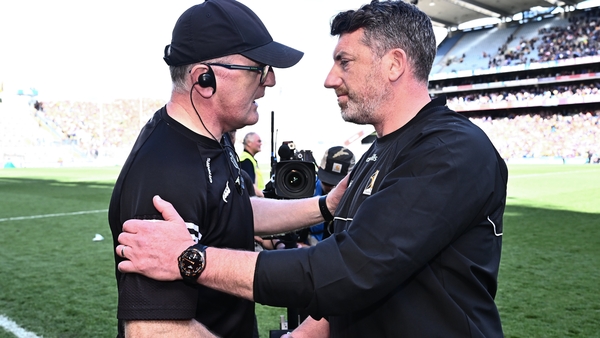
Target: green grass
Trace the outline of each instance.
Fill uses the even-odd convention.
[[[509,197],[506,209],[502,256],[497,301],[503,322],[506,337],[600,337],[600,295],[597,290],[600,277],[600,166],[589,165],[573,166],[510,166],[509,183]]]
[[[59,337],[114,337],[116,333],[116,292],[111,237],[107,222],[106,210],[119,168],[42,169],[0,169],[0,315],[6,316],[24,328],[46,338]],[[538,166],[514,165],[510,168],[509,197],[505,217],[503,257],[500,271],[497,301],[501,314],[506,337],[600,337],[600,296],[597,285],[600,278],[600,166],[590,165]],[[268,330],[278,328],[280,315],[285,314],[285,309],[257,305],[257,313],[261,337],[268,337]],[[98,233],[105,237],[105,241],[95,242],[91,239]],[[0,338],[15,337],[0,328]],[[17,219],[21,217],[54,214],[49,217]],[[81,211],[91,211],[84,214],[68,214]]]

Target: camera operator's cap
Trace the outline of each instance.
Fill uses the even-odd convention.
[[[355,158],[353,153],[347,148],[340,146],[335,146],[327,150],[324,155],[318,169],[318,178],[324,183],[331,185],[337,185],[353,168],[355,164]]]
[[[182,66],[234,54],[241,54],[257,62],[277,68],[288,68],[299,62],[304,53],[274,41],[265,26],[255,13],[240,2],[233,0],[208,0],[203,3],[191,7],[180,16],[173,30],[171,44],[166,46],[163,59],[169,66]]]

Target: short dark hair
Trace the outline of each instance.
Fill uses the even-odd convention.
[[[369,4],[364,5],[356,11],[352,10],[341,12],[331,21],[331,35],[335,36],[345,33],[351,33],[361,28],[365,29],[363,42],[380,58],[391,49],[400,48],[405,51],[414,69],[414,76],[427,84],[428,79],[437,50],[434,31],[429,17],[415,6],[400,0],[394,1],[389,0],[383,1],[374,0]]]

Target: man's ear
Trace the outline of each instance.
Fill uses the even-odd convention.
[[[204,98],[210,98],[216,91],[216,78],[212,69],[209,65],[200,64],[194,67],[190,72],[192,85],[195,90]]]
[[[407,70],[408,62],[409,62],[406,54],[404,50],[399,48],[391,50],[388,54],[389,62],[389,80],[393,82],[398,80]]]

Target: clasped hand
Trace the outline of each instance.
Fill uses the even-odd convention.
[[[117,255],[126,259],[118,264],[119,271],[123,273],[138,273],[153,279],[164,281],[170,281],[181,279],[177,263],[178,256],[190,246],[195,244],[191,237],[183,220],[174,208],[172,204],[162,199],[158,196],[154,196],[153,201],[155,207],[162,215],[165,221],[147,220],[129,220],[124,223],[122,231],[118,238],[119,244],[116,248]]]

